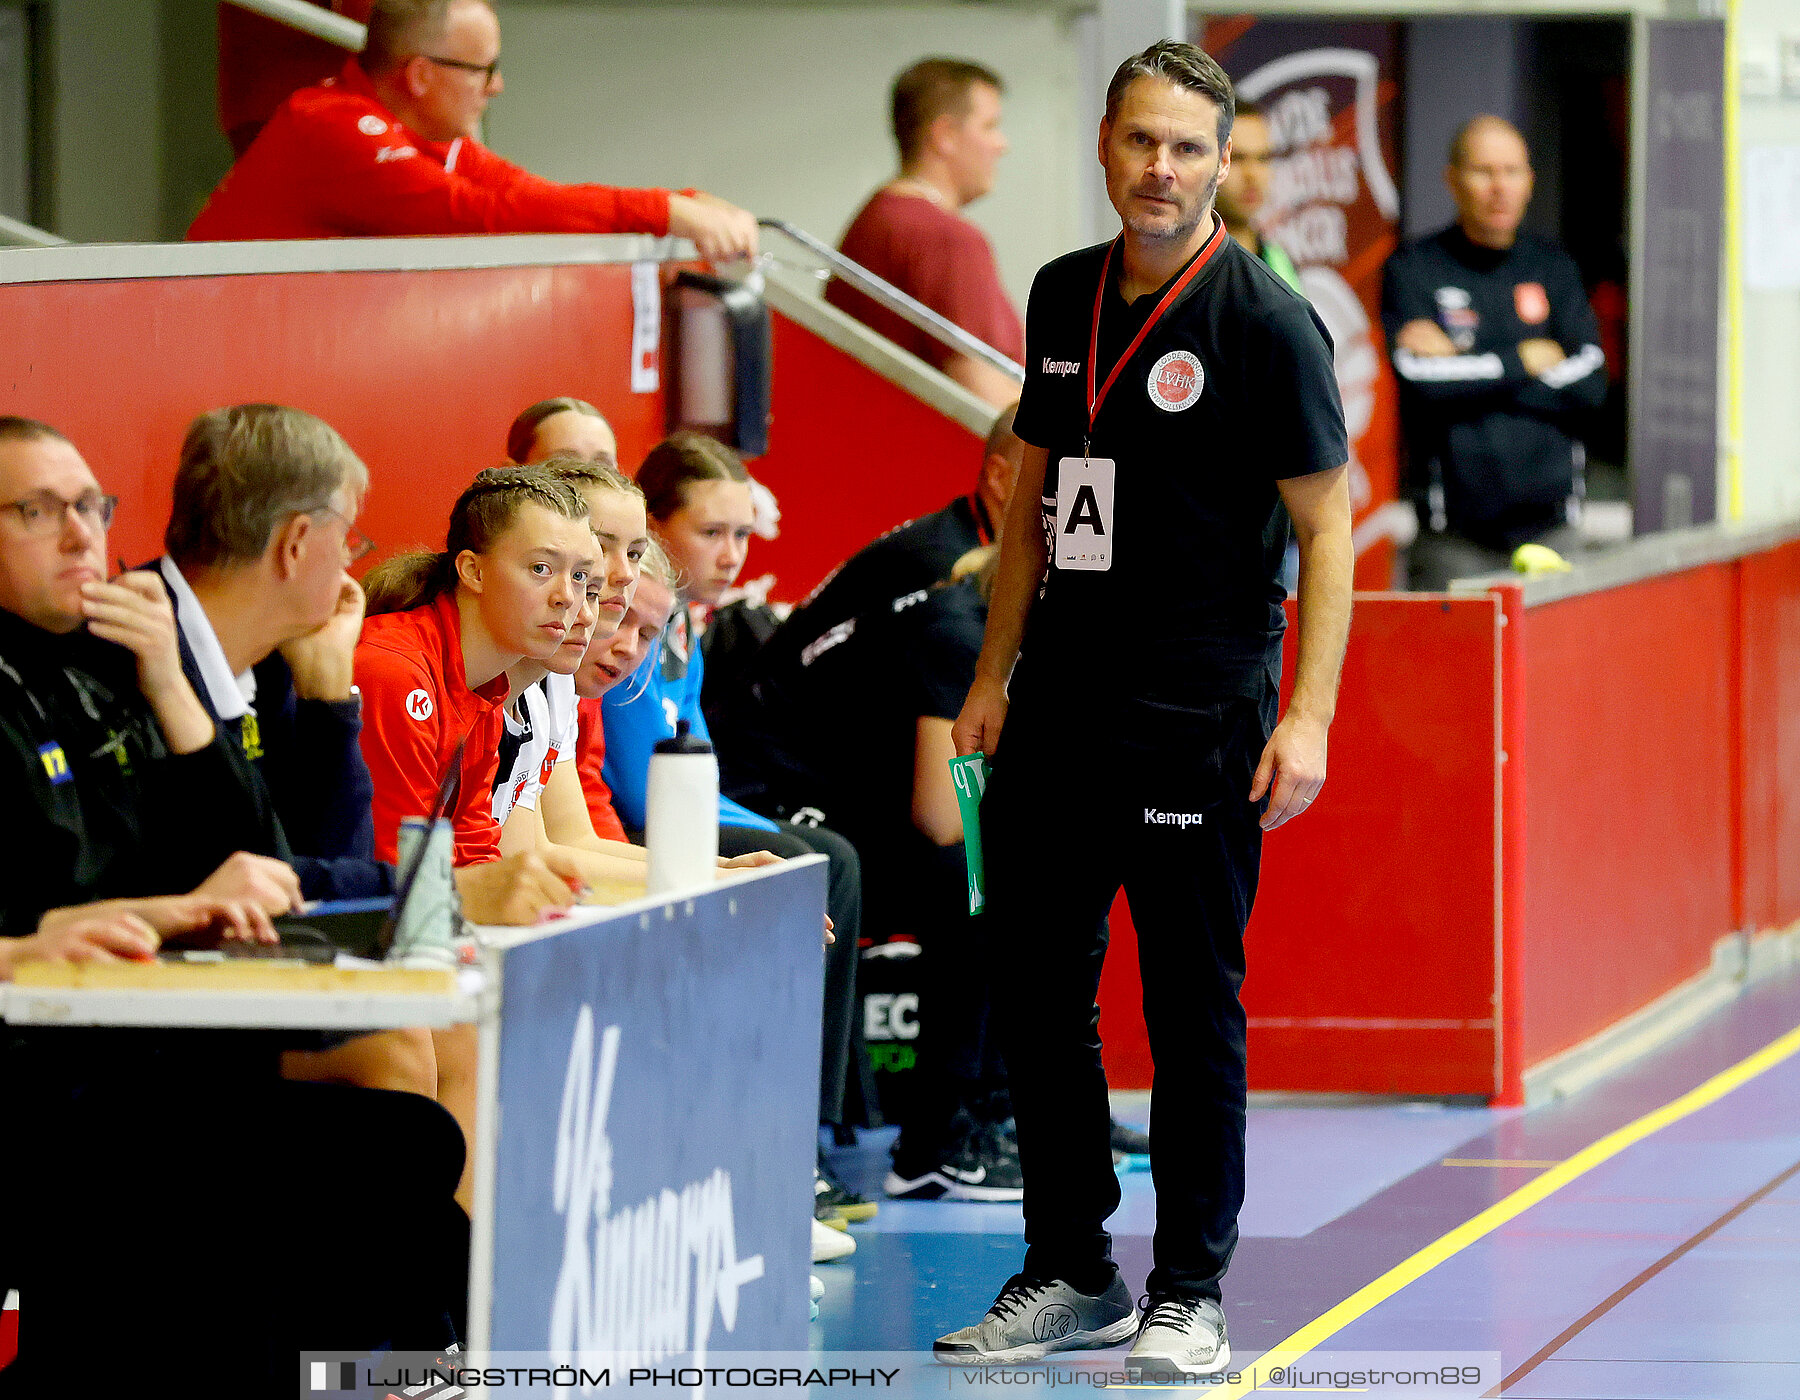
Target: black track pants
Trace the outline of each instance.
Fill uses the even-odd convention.
[[[1133,701],[1101,718],[1024,695],[1013,704],[981,811],[989,904],[984,918],[996,1027],[1007,1065],[1023,1169],[1027,1274],[1065,1279],[1086,1290],[1104,1286],[1112,1270],[1106,1220],[1121,1200],[1109,1147],[1109,1104],[1101,1061],[1097,996],[1109,905],[1123,885],[1137,932],[1147,1025],[1155,1069],[1151,1116],[1152,1161],[1158,1220],[1149,1290],[1217,1299],[1236,1240],[1242,1198],[1246,1093],[1243,932],[1254,899],[1261,848],[1260,809],[1246,798],[1273,720],[1274,701],[1231,700],[1190,709]]]
[[[937,846],[916,835],[902,842],[889,837],[864,864],[868,911],[864,927],[876,937],[904,936],[921,945],[916,974],[921,1008],[916,1067],[902,1137],[909,1160],[931,1159],[950,1145],[959,1110],[974,1108],[988,1078],[1003,1077],[998,1054],[987,1045],[988,995],[986,968],[979,955],[979,921],[968,915],[968,888],[963,845]]]
[[[730,857],[765,849],[786,859],[817,852],[829,857],[827,910],[835,926],[836,942],[825,949],[826,968],[823,1004],[819,1122],[835,1125],[844,1122],[847,1078],[852,1070],[866,1075],[866,1053],[862,1045],[856,983],[862,911],[862,877],[857,851],[846,839],[827,829],[782,824],[775,833],[747,827],[721,826],[720,853]]]

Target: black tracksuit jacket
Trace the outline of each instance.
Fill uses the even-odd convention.
[[[1494,549],[1511,549],[1562,523],[1573,483],[1581,420],[1605,399],[1607,379],[1597,324],[1575,263],[1556,245],[1525,232],[1504,252],[1476,245],[1456,225],[1407,246],[1388,261],[1384,275],[1383,320],[1399,384],[1408,459],[1406,490],[1420,508],[1421,524],[1434,528],[1432,486],[1441,484],[1441,525],[1449,531]],[[1434,322],[1449,335],[1458,354],[1420,358],[1396,347],[1400,327],[1419,318]],[[1555,340],[1568,358],[1539,378],[1525,372],[1517,345],[1534,337]]]

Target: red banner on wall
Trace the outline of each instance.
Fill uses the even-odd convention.
[[[1352,444],[1351,485],[1356,524],[1357,588],[1384,589],[1392,586],[1395,545],[1409,539],[1413,516],[1398,502],[1398,419],[1396,387],[1388,364],[1379,316],[1382,265],[1398,244],[1400,207],[1395,179],[1398,152],[1395,67],[1397,25],[1380,23],[1330,23],[1238,17],[1197,21],[1199,43],[1223,65],[1242,97],[1257,101],[1268,115],[1273,151],[1271,186],[1260,232],[1285,248],[1297,266],[1307,295],[1334,338],[1337,376]]]

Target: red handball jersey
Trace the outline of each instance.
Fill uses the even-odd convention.
[[[1024,359],[1024,331],[1020,316],[1001,283],[992,248],[981,229],[962,216],[921,197],[878,190],[856,216],[840,241],[840,252],[1016,362]],[[834,280],[827,287],[825,299],[936,368],[942,369],[952,352],[939,342],[847,284]]]
[[[550,182],[512,165],[474,141],[428,142],[408,130],[382,104],[366,74],[352,58],[334,80],[300,90],[287,99],[215,191],[187,233],[192,241],[466,234],[484,232],[634,232],[663,235],[668,231],[669,191]]]
[[[605,742],[601,698],[583,699],[578,702],[577,713],[578,734],[577,751],[577,768],[595,834],[603,838],[627,843],[630,839],[613,805],[611,792],[603,776]]]
[[[508,680],[503,674],[474,691],[467,684],[462,655],[460,618],[453,595],[447,593],[416,609],[367,618],[355,656],[355,679],[364,704],[360,745],[372,776],[375,853],[378,859],[395,862],[399,824],[405,817],[424,817],[434,809],[439,787],[459,743],[466,737],[459,791],[454,804],[455,864],[462,866],[500,858],[500,830],[493,816],[491,801]]]

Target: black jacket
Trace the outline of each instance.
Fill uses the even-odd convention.
[[[236,850],[284,857],[286,848],[266,794],[236,748],[218,737],[194,754],[172,755],[148,703],[138,688],[135,658],[123,648],[93,637],[84,629],[59,637],[0,610],[0,786],[12,815],[6,846],[9,878],[0,882],[0,935],[26,936],[47,909],[104,898],[190,891]]]
[[[252,668],[256,681],[253,748],[245,757],[279,819],[291,853],[289,857],[307,899],[348,899],[391,895],[394,891],[394,868],[375,859],[372,810],[373,781],[359,746],[361,718],[357,703],[299,699],[285,659],[276,651]],[[247,731],[241,723],[220,721],[191,646],[186,622],[177,608],[183,667],[203,706],[242,754]]]
[[[1389,259],[1384,275],[1383,320],[1398,380],[1408,456],[1407,492],[1421,507],[1422,524],[1431,522],[1431,487],[1441,484],[1443,520],[1447,530],[1491,547],[1510,549],[1562,523],[1573,485],[1575,457],[1584,417],[1605,398],[1607,381],[1598,328],[1576,265],[1559,247],[1525,232],[1505,251],[1478,246],[1454,226],[1409,245]],[[1433,321],[1451,337],[1458,354],[1434,358],[1413,356],[1394,344],[1401,326],[1418,319]],[[1541,378],[1526,373],[1516,347],[1534,337],[1555,340],[1569,358]]]
[[[941,509],[897,526],[862,548],[832,572],[757,649],[738,647],[729,666],[715,666],[716,644],[711,624],[704,640],[706,671],[702,704],[709,726],[717,737],[722,715],[759,681],[806,664],[803,660],[823,639],[853,619],[889,608],[896,600],[929,588],[947,577],[955,563],[969,551],[993,541],[992,525],[977,496],[958,497]]]

